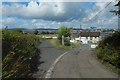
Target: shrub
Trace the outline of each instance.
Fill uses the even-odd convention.
[[[23,33],[22,29],[16,29],[12,31],[16,32],[14,33]]]
[[[31,62],[34,56],[37,55],[37,46],[39,42],[39,38],[35,37],[37,36],[22,34],[18,33],[14,31],[3,30],[2,33],[2,37],[3,35],[2,40],[2,64],[3,62],[2,67],[2,75],[3,79],[6,78],[21,78],[30,77],[32,73],[32,66],[31,68],[32,63]]]
[[[107,63],[111,64],[117,68],[119,68],[118,64],[119,66],[120,64],[119,55],[119,53],[120,55],[119,50],[117,50],[109,46],[105,46],[103,50],[103,48],[98,48],[96,49],[97,57],[101,60],[103,60],[101,61]]]
[[[57,36],[58,40],[62,40],[62,34],[64,37],[68,37],[69,36],[70,38],[70,28],[67,28],[63,26],[58,30],[58,38]]]
[[[34,30],[34,34],[37,35],[39,33],[38,30]]]
[[[120,31],[118,31],[113,34],[114,35],[109,36],[101,41],[99,44],[98,48],[96,50],[97,55],[99,59],[100,59],[104,62],[106,62],[110,64],[111,64],[117,68],[119,68],[120,70],[120,41],[119,43],[120,39]]]
[[[112,35],[105,38],[100,42],[99,47],[110,46],[115,48],[118,49],[120,48],[120,31],[115,32],[113,35]]]

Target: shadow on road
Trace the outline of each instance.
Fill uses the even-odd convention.
[[[41,58],[40,53],[41,55],[40,49],[37,49],[36,53],[37,51],[37,53],[33,58],[31,63],[32,71],[33,75],[31,79],[29,80],[37,80],[36,76],[35,78],[34,75],[35,75],[37,74],[35,73],[39,71],[38,67],[45,62],[40,60],[42,59]]]

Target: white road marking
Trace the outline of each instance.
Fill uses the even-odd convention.
[[[51,66],[47,72],[45,76],[45,78],[50,78],[53,70],[55,66],[58,62],[64,55],[68,53],[69,52],[66,52],[64,53],[57,58]]]

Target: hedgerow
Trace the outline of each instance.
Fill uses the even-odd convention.
[[[105,63],[103,62],[108,63],[112,65],[117,69],[120,69],[120,31],[116,32],[112,35],[107,37],[100,42],[98,47],[96,48],[96,52],[99,59],[102,60],[103,63]]]
[[[2,33],[2,76],[3,80],[5,78],[22,78],[31,77],[33,72],[32,69],[33,63],[32,63],[35,56],[38,55],[37,52],[37,50],[38,52],[37,47],[40,42],[40,39],[34,35],[26,34],[24,34],[17,32],[7,30],[3,30]]]

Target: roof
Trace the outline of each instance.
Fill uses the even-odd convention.
[[[99,37],[100,36],[100,32],[82,32],[80,33],[81,37]]]
[[[110,32],[101,32],[100,36],[104,36],[103,37],[112,35],[114,33]]]
[[[81,35],[78,33],[73,33],[72,36],[73,38],[77,38]]]

